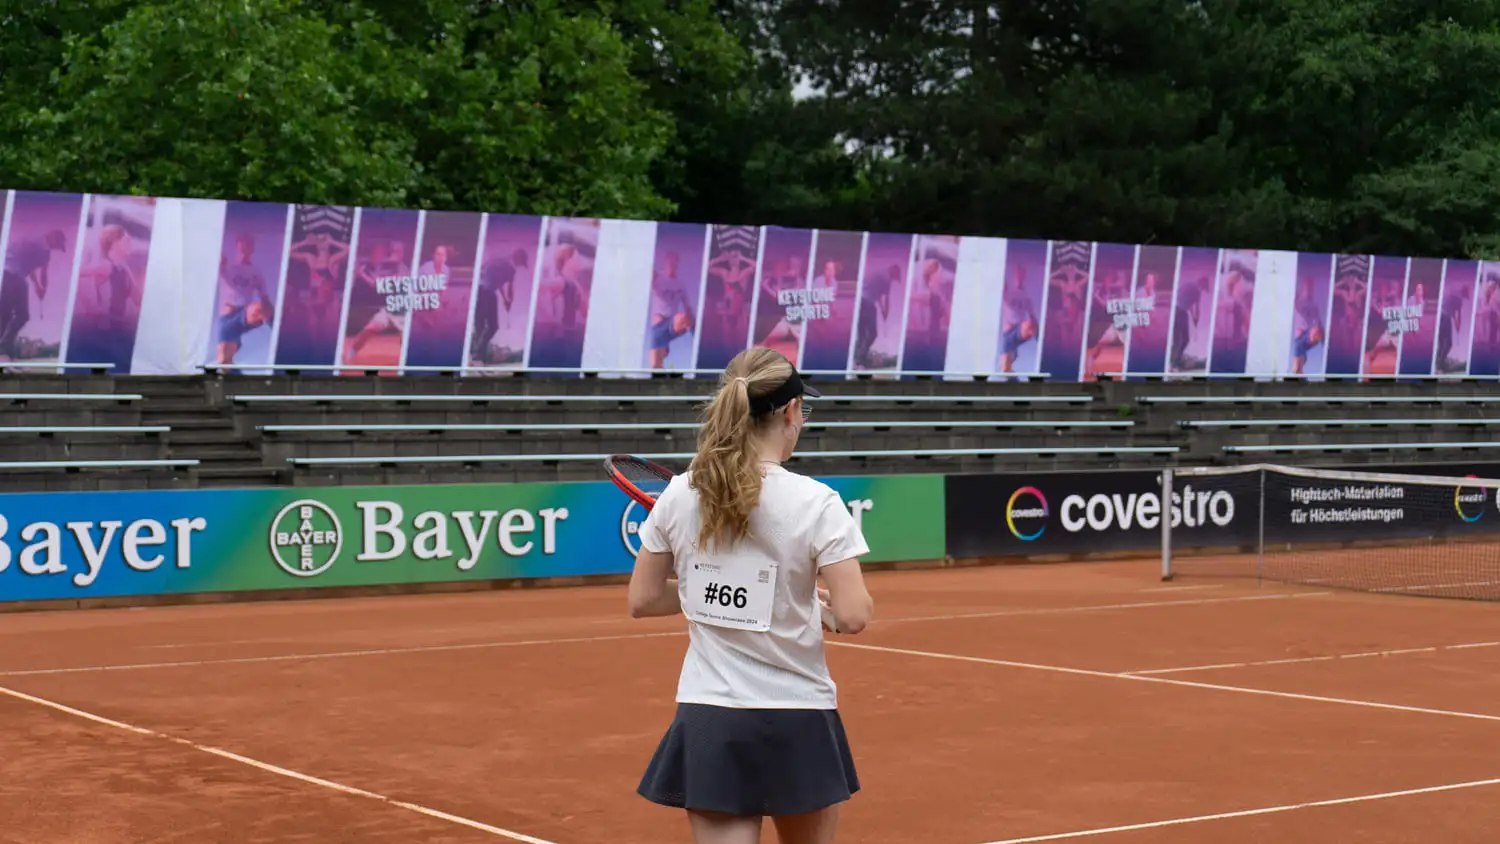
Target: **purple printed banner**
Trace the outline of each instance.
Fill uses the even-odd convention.
[[[788,306],[794,310],[801,308],[800,319],[805,327],[799,362],[803,369],[813,371],[843,371],[847,369],[853,334],[861,267],[864,261],[865,237],[864,233],[823,230],[818,232],[812,278],[805,298],[798,298]]]
[[[859,303],[855,319],[854,341],[850,357],[852,371],[872,372],[895,370],[899,359],[901,328],[904,323],[907,281],[914,259],[915,238],[911,235],[871,233],[866,244],[863,276],[860,280]]]
[[[1404,296],[1409,263],[1407,259],[1378,256],[1374,259],[1370,286],[1364,343],[1363,374],[1387,377],[1396,374],[1399,355],[1400,338],[1406,323]]]
[[[339,363],[368,367],[394,367],[400,364],[404,337],[412,308],[403,283],[412,277],[412,260],[420,214],[414,210],[366,209],[362,212],[351,282],[345,292],[345,319]]]
[[[956,279],[960,237],[940,235],[922,235],[917,237],[916,254],[907,290],[909,296],[903,349],[900,368],[907,372],[941,372],[945,370],[948,337],[951,321],[951,308]]]
[[[340,321],[357,209],[345,206],[294,205],[291,241],[285,268],[285,283],[277,325],[276,362],[282,365],[297,364],[323,366],[334,364],[340,337]]]
[[[1286,371],[1293,374],[1320,375],[1326,372],[1326,349],[1328,314],[1331,295],[1335,256],[1321,253],[1298,253],[1295,288],[1293,297],[1292,334]]]
[[[1008,242],[1001,300],[1001,314],[996,371],[1007,377],[1013,374],[1033,374],[1039,370],[1039,339],[1042,324],[1040,304],[1045,294],[1044,288],[1050,255],[1049,244],[1045,241],[1013,240]]]
[[[1077,380],[1081,359],[1084,323],[1088,301],[1094,245],[1090,242],[1052,241],[1050,250],[1044,322],[1042,333],[1041,369],[1050,379],[1070,381]]]
[[[1129,323],[1128,314],[1132,309],[1131,278],[1134,269],[1137,247],[1133,245],[1101,243],[1096,247],[1094,275],[1088,307],[1087,327],[1080,380],[1090,380],[1107,373],[1120,373],[1124,371],[1127,332]]]
[[[1245,373],[1251,332],[1251,324],[1259,254],[1254,250],[1225,250],[1222,256],[1214,313],[1211,370],[1216,373]]]
[[[1500,373],[1500,262],[1487,261],[1482,264],[1479,275],[1480,281],[1475,299],[1472,348],[1468,371],[1470,375],[1492,376]]]
[[[546,244],[541,261],[534,305],[528,366],[543,368],[571,368],[580,366],[588,316],[599,240],[600,220],[580,218],[548,218],[546,229]]]
[[[215,285],[212,338],[208,360],[222,366],[268,364],[271,360],[271,344],[278,299],[277,288],[284,259],[286,231],[289,219],[288,205],[237,201],[228,203]]]
[[[789,306],[797,291],[806,290],[810,279],[811,230],[768,228],[765,233],[757,283],[751,306],[753,317],[748,346],[775,349],[797,366],[804,325],[800,319],[794,319]]]
[[[1218,275],[1221,250],[1206,248],[1183,248],[1175,293],[1167,371],[1175,373],[1202,373],[1207,371],[1214,309],[1214,278]]]
[[[535,279],[540,271],[539,257],[543,222],[542,218],[514,215],[488,215],[484,246],[481,255],[480,278],[470,319],[469,366],[522,366],[530,334],[530,308],[534,298]]]
[[[62,346],[68,302],[72,288],[73,268],[78,249],[83,200],[81,195],[15,191],[7,220],[8,236],[3,249],[3,278],[0,282],[0,360],[29,363],[46,363],[62,360]]]
[[[112,364],[111,372],[131,372],[146,282],[146,273],[152,242],[156,200],[152,197],[91,196],[82,237],[83,252],[68,334],[68,361]]]
[[[1337,255],[1335,261],[1332,304],[1329,321],[1328,344],[1325,373],[1332,375],[1352,375],[1360,373],[1365,330],[1370,277],[1374,262],[1369,255]]]
[[[1399,322],[1399,371],[1401,375],[1422,376],[1432,374],[1435,345],[1438,332],[1438,317],[1443,285],[1444,262],[1438,259],[1414,258],[1411,262],[1402,309],[1395,317]]]
[[[657,226],[647,318],[644,366],[653,370],[693,368],[704,264],[707,255],[708,227],[700,224],[662,223]]]
[[[405,367],[452,367],[462,365],[465,356],[464,337],[472,300],[483,215],[475,213],[427,212],[422,222],[416,274],[403,284],[403,294],[410,300],[410,314],[402,362]]]
[[[709,257],[705,273],[698,369],[721,369],[746,346],[747,333],[751,326],[751,302],[757,281],[761,236],[761,231],[756,227],[715,225],[711,229]]]
[[[1133,297],[1123,315],[1127,328],[1126,372],[1148,375],[1157,375],[1165,372],[1167,351],[1171,325],[1172,304],[1179,252],[1176,247],[1142,246],[1138,256]]]
[[[751,345],[777,349],[801,369],[826,374],[966,377],[976,365],[991,379],[1046,377],[1056,381],[1206,375],[1378,379],[1500,375],[1500,262],[1076,241],[988,240],[967,245],[957,236],[523,216],[482,213],[12,191],[0,195],[0,362],[100,363],[117,372],[190,373],[210,364],[242,371],[311,367],[314,371],[402,373],[528,368],[625,375],[654,370],[714,372]]]

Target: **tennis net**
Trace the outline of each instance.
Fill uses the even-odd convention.
[[[1181,500],[1182,519],[1162,520],[1163,577],[1229,577],[1371,592],[1500,601],[1500,481],[1481,478],[1337,471],[1259,464],[1239,467],[1183,468],[1162,475],[1166,500]],[[1172,522],[1190,521],[1196,505],[1217,501],[1222,508],[1226,495],[1238,517],[1210,547],[1174,550]]]

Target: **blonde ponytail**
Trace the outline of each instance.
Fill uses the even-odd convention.
[[[693,488],[698,492],[701,522],[697,543],[700,550],[706,550],[710,541],[730,545],[748,533],[750,516],[759,503],[763,474],[757,451],[757,432],[769,416],[758,418],[751,416],[751,399],[769,394],[793,375],[793,368],[784,356],[770,349],[753,348],[736,355],[723,374],[718,392],[704,409],[698,436],[698,449],[691,466]]]

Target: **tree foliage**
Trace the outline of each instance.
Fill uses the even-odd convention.
[[[1500,42],[1500,0],[711,0],[194,0],[7,0],[0,13],[0,185],[22,187],[975,234],[1444,255],[1500,256]]]

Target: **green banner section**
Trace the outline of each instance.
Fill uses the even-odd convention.
[[[629,573],[638,546],[636,532],[645,512],[609,482],[58,493],[0,495],[0,601],[222,592]],[[834,477],[821,479],[838,492],[860,524],[872,551],[866,562],[939,559],[947,546],[942,475]]]

